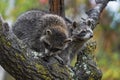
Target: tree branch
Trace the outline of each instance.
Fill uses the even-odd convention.
[[[92,8],[94,9],[91,9],[85,13],[88,15],[88,19],[90,19],[92,24],[92,29],[94,29],[98,23],[99,21],[100,15],[104,9],[107,5],[109,1],[116,1],[114,0],[95,0],[97,5],[96,6],[96,7]]]
[[[89,79],[97,80],[101,80],[102,76],[102,72],[101,71],[97,65],[95,59],[96,61],[94,52],[96,48],[96,42],[94,41],[90,41],[88,42],[87,42],[84,49],[80,51],[78,55],[76,64],[75,65],[75,69],[74,67],[75,71],[74,69],[75,73],[75,77],[74,75],[75,79],[82,80],[91,80]]]

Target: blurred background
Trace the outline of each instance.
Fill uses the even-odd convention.
[[[94,38],[92,39],[96,40],[97,44],[97,47],[96,52],[95,52],[98,64],[98,66],[102,69],[103,75],[103,76],[102,80],[120,80],[120,0],[116,0],[118,1],[110,2],[109,3],[101,15],[99,23],[101,24],[97,25],[97,26],[94,31]],[[49,10],[48,1],[49,0],[0,0],[0,15],[2,15],[5,20],[11,25],[14,23],[16,19],[20,14],[24,12],[32,9],[36,9]],[[96,5],[94,0],[65,0],[65,10],[67,18],[68,18],[72,20],[79,20],[79,19],[82,15],[84,18],[84,12],[88,10]],[[0,80],[14,80],[8,73],[4,71],[2,67],[0,67]]]

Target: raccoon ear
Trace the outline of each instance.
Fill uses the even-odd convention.
[[[75,29],[77,26],[77,22],[75,21],[72,23],[72,27]]]
[[[49,29],[46,30],[46,35],[52,35],[52,31]]]
[[[64,42],[64,43],[68,43],[73,41],[72,38],[67,38]]]

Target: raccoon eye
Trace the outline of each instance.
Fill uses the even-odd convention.
[[[58,48],[53,48],[49,51],[54,52],[56,52],[62,50]]]

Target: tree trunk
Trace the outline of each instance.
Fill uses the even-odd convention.
[[[65,17],[64,2],[64,0],[49,0],[49,3],[50,9],[49,9],[51,13],[59,15],[63,17]]]

